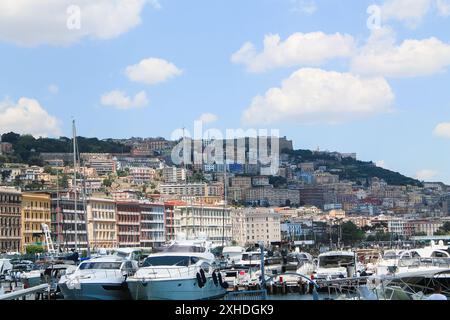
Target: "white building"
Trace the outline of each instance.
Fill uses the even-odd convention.
[[[232,235],[232,230],[231,209],[221,206],[183,205],[174,207],[174,220],[179,223],[177,231],[185,234],[189,237],[194,237],[202,233],[206,234],[209,240],[218,245],[222,245],[223,240],[225,245],[230,243],[233,240]]]
[[[245,232],[244,236],[248,244],[252,244],[260,242],[264,242],[266,245],[270,245],[272,243],[277,243],[281,241],[281,235],[280,220],[281,216],[272,209],[268,208],[244,208],[245,226]]]

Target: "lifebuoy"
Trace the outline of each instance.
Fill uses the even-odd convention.
[[[228,283],[223,281],[221,273],[219,271],[218,275],[219,283],[220,284],[222,288],[227,289],[229,285],[228,284]]]
[[[201,288],[205,285],[204,284],[202,280],[202,278],[200,274],[200,273],[197,272],[196,276],[197,280],[197,281],[199,288]]]
[[[212,278],[215,285],[218,286],[219,284],[217,275],[215,271],[212,273]]]

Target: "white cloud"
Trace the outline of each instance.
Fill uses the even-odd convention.
[[[388,77],[399,78],[425,76],[443,72],[450,66],[450,44],[445,43],[434,37],[421,40],[413,40],[409,39],[404,41],[398,46],[395,42],[395,37],[391,29],[383,28],[378,30],[374,30],[367,43],[352,60],[351,65],[352,72],[365,75],[380,75]]]
[[[436,2],[436,6],[440,15],[445,16],[445,17],[450,16],[450,2],[446,0],[437,0]]]
[[[317,4],[312,0],[290,0],[293,5],[292,11],[295,12],[303,13],[309,15],[310,15],[314,14],[317,10]]]
[[[446,138],[450,139],[450,122],[446,123],[441,123],[436,126],[433,133],[437,136],[442,138]]]
[[[59,90],[59,87],[57,85],[53,84],[52,84],[48,86],[48,90],[50,93],[55,95],[58,94]]]
[[[384,21],[395,20],[402,22],[409,28],[416,28],[422,23],[426,15],[434,11],[443,16],[450,16],[450,3],[446,0],[386,0],[381,7],[382,18]]]
[[[115,90],[110,92],[103,94],[101,98],[101,104],[105,106],[113,107],[119,109],[126,110],[134,108],[141,108],[147,106],[149,103],[146,93],[142,91],[138,93],[133,97],[127,96],[123,91]]]
[[[300,66],[319,66],[331,59],[349,57],[353,54],[355,46],[355,42],[352,36],[338,33],[330,35],[320,32],[314,32],[310,33],[295,33],[290,36],[283,42],[279,35],[266,35],[264,41],[264,48],[262,52],[258,53],[254,45],[249,42],[245,43],[237,52],[232,55],[231,60],[233,63],[245,65],[250,72],[262,72],[279,67]]]
[[[292,121],[304,123],[337,123],[356,118],[361,118],[391,111],[391,106],[395,98],[391,88],[384,78],[363,78],[347,73],[340,73],[308,68],[298,70],[282,83],[281,88],[271,88],[264,95],[253,98],[251,105],[243,114],[243,122],[247,124],[266,124],[284,121]]]
[[[404,22],[407,26],[411,27],[415,27],[421,23],[424,17],[431,9],[433,0],[388,0],[381,6],[382,18],[384,20],[396,20]]]
[[[201,115],[197,121],[199,121],[203,123],[204,124],[212,123],[217,121],[218,120],[218,116],[214,114],[210,113],[205,113]]]
[[[61,134],[60,126],[60,122],[56,117],[49,115],[45,109],[40,104],[37,100],[21,97],[16,104],[8,99],[0,102],[0,130],[3,132],[13,131],[20,134],[30,134],[37,137],[57,136]]]
[[[170,79],[181,75],[183,71],[176,67],[174,64],[162,59],[154,58],[150,58],[140,61],[137,65],[128,66],[125,71],[126,76],[132,81],[146,84],[151,85],[168,81]]]
[[[65,0],[1,0],[0,5],[0,40],[3,40],[26,46],[34,46],[43,44],[60,45],[68,45],[76,42],[85,37],[97,39],[110,39],[120,36],[141,23],[141,14],[147,2],[157,9],[157,2],[144,0]],[[79,21],[80,28],[68,28],[68,22]],[[78,6],[80,15],[73,11],[67,11],[72,6]]]
[[[432,179],[437,176],[438,172],[439,171],[427,169],[423,169],[423,170],[418,171],[415,176],[415,178],[421,181],[428,181]]]

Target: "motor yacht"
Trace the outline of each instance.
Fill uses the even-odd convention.
[[[342,278],[352,277],[356,275],[356,253],[349,251],[330,251],[319,255],[317,267],[315,271],[316,272],[315,279],[318,280],[330,280]]]
[[[192,240],[186,240],[182,237],[173,242],[162,252],[149,255],[145,260],[142,267],[136,272],[134,276],[128,278],[127,283],[133,300],[203,300],[219,298],[223,297],[226,293],[226,289],[228,285],[225,281],[225,275],[218,270],[215,257],[211,252],[211,243],[204,238],[200,238]]]
[[[60,278],[58,285],[65,299],[70,300],[125,300],[130,299],[130,294],[126,282],[127,277],[133,275],[138,268],[138,264],[136,260],[130,259],[140,252],[135,249],[125,249],[123,250],[116,250],[114,254],[109,256],[104,256],[83,261],[72,274],[67,273]]]

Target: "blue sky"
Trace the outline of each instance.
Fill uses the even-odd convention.
[[[358,153],[359,159],[376,161],[387,168],[427,180],[450,182],[450,91],[448,86],[450,82],[450,11],[445,0],[410,0],[407,6],[400,0],[373,1],[231,0],[161,1],[130,0],[128,8],[115,8],[111,3],[124,1],[99,0],[97,11],[89,9],[86,0],[53,2],[44,0],[52,9],[37,6],[30,0],[5,0],[6,5],[24,4],[11,20],[0,21],[0,132],[12,130],[37,135],[70,135],[72,117],[76,118],[79,135],[104,138],[164,136],[169,138],[174,130],[181,127],[193,128],[193,122],[205,113],[215,115],[210,122],[203,125],[224,130],[228,128],[274,128],[295,141],[295,147]],[[291,45],[309,48],[331,42],[328,48],[318,47],[313,56],[324,56],[311,63],[301,50],[292,56],[287,47],[277,48],[277,58],[263,52],[263,41],[266,35],[279,34],[281,44],[290,36],[299,33],[306,35],[321,32],[325,40],[305,43],[303,36],[291,41]],[[171,65],[168,72],[159,78],[149,69],[144,70],[143,79],[137,80],[125,70],[134,65],[138,73],[140,61],[156,58]],[[68,17],[63,2],[79,4],[81,8],[81,30],[77,31],[65,29],[57,30]],[[364,54],[366,41],[382,29],[396,42],[391,48],[377,41],[378,48],[376,57]],[[367,28],[367,8],[375,2],[382,12],[380,30],[374,31]],[[242,55],[232,61],[233,57],[247,42],[253,43],[253,52],[248,60]],[[415,41],[415,51],[405,45],[402,52],[401,46],[404,41]],[[404,60],[389,69],[388,62],[404,56]],[[31,120],[23,119],[34,110],[39,114]],[[323,102],[323,90],[330,90],[328,100]],[[352,89],[338,87],[339,82],[346,86],[346,81],[352,84]],[[317,83],[327,83],[326,88],[316,89]],[[272,87],[277,93],[274,97],[267,93]],[[334,41],[330,37],[337,34],[343,36]],[[285,107],[279,107],[280,100],[287,103]],[[257,60],[257,70],[250,70]],[[408,59],[414,63],[401,65]],[[243,116],[250,109],[248,118]]]

